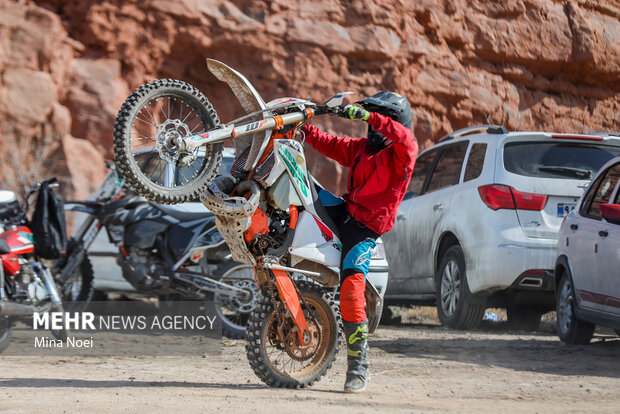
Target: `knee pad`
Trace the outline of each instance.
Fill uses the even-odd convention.
[[[375,240],[368,238],[353,246],[346,254],[342,263],[342,271],[351,273],[358,272],[364,275],[368,274],[371,259],[372,251],[375,248],[376,244]]]

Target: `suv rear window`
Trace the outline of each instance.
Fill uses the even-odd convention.
[[[620,154],[620,147],[608,145],[599,145],[556,142],[511,142],[504,145],[504,165],[507,171],[520,175],[532,177],[564,179],[568,178],[577,179],[589,179],[595,176],[596,172],[609,160]]]

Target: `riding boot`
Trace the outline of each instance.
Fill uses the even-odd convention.
[[[369,363],[367,358],[368,350],[367,338],[368,334],[368,320],[356,323],[344,321],[344,327],[347,350],[347,361],[348,365],[344,390],[346,392],[355,393],[362,392],[365,388],[370,376],[369,371]]]

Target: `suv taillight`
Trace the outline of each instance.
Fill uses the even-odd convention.
[[[490,208],[494,210],[503,209],[515,209],[540,211],[544,209],[547,201],[547,196],[543,195],[521,192],[509,186],[496,184],[482,186],[478,188],[479,193],[484,203]]]

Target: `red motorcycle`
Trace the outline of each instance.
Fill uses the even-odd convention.
[[[31,318],[35,312],[63,312],[60,292],[45,261],[40,257],[39,250],[50,250],[44,246],[35,249],[35,239],[32,229],[32,222],[26,218],[25,210],[14,200],[11,204],[12,215],[8,217],[2,217],[2,226],[4,231],[0,235],[0,258],[2,266],[0,266],[0,353],[8,347],[11,338],[12,328],[15,321],[20,318]],[[40,184],[36,184],[28,193],[27,201],[31,195],[40,191],[42,187],[53,187],[58,185],[51,180]],[[64,340],[67,336],[67,330],[52,330],[52,334],[58,339]],[[38,202],[33,217],[40,215],[45,203]]]

